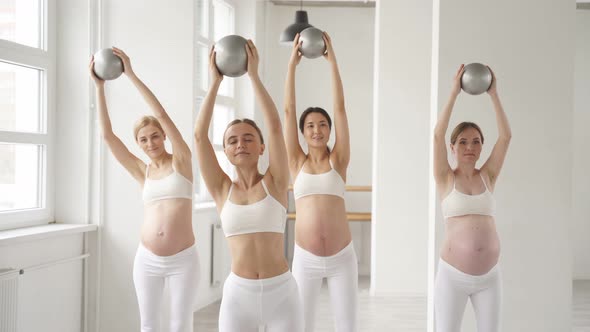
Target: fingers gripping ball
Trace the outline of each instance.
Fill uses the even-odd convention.
[[[470,63],[464,67],[464,72],[461,78],[461,88],[466,92],[472,95],[478,95],[485,92],[490,88],[492,81],[492,74],[488,68],[488,67],[480,63]]]
[[[248,59],[245,47],[247,40],[239,35],[229,35],[220,39],[215,45],[215,63],[220,73],[226,76],[233,77],[237,77],[241,76],[247,72],[247,67]]]
[[[322,30],[313,27],[309,27],[302,31],[300,35],[300,40],[302,43],[300,48],[300,52],[307,58],[312,59],[322,56],[326,50],[326,46],[323,38],[323,34]]]
[[[114,54],[112,48],[106,48],[100,50],[94,54],[94,71],[96,75],[100,78],[104,80],[113,80],[119,77],[123,73],[124,69],[123,63],[119,57]]]

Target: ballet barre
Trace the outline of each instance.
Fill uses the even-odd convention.
[[[348,222],[349,221],[370,222],[371,220],[371,213],[369,212],[347,212],[346,214]],[[295,212],[291,212],[287,214],[287,219],[290,220],[295,220],[296,218],[296,214]]]
[[[371,212],[347,212],[346,215],[348,221],[363,222],[370,222],[372,218]],[[345,189],[346,192],[372,192],[372,186],[347,185]],[[296,212],[289,212],[287,215],[287,220],[296,220]],[[292,185],[289,186],[289,191],[292,191],[293,189]]]

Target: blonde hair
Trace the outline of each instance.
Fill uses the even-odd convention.
[[[477,130],[479,133],[481,137],[481,142],[483,145],[484,141],[484,137],[482,132],[479,126],[476,124],[472,122],[462,122],[456,126],[451,135],[451,145],[455,145],[457,139],[460,134],[465,130],[469,128],[473,128]]]
[[[143,116],[138,120],[134,126],[134,137],[137,142],[138,138],[137,137],[139,130],[149,125],[152,125],[156,127],[163,133],[164,133],[164,131],[159,121],[153,116]]]

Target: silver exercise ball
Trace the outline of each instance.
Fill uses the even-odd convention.
[[[215,49],[216,55],[215,59],[216,65],[221,74],[231,77],[237,77],[241,76],[247,72],[247,55],[245,47],[247,40],[239,35],[229,35],[220,39],[215,45]]]
[[[485,92],[490,88],[492,81],[492,74],[488,68],[488,67],[480,63],[470,63],[464,67],[464,72],[461,78],[461,86],[464,91],[472,95],[477,95],[481,94]]]
[[[96,75],[100,78],[104,80],[113,80],[119,77],[123,73],[124,69],[123,63],[121,59],[112,52],[114,51],[110,48],[106,48],[100,50],[94,54],[94,71]]]
[[[314,27],[310,27],[303,30],[300,35],[300,41],[302,42],[300,47],[300,51],[305,58],[313,59],[321,56],[325,53],[326,49],[325,43],[323,39],[323,31]]]

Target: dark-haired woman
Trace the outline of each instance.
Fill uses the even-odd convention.
[[[307,144],[307,155],[299,143],[296,113],[295,80],[295,70],[301,59],[299,36],[295,39],[289,63],[285,91],[285,130],[287,150],[296,206],[295,245],[292,272],[297,281],[304,312],[305,332],[313,331],[317,300],[323,279],[327,279],[336,332],[358,331],[357,312],[358,265],[346,214],[344,195],[347,169],[350,158],[349,130],[346,113],[342,83],[330,36],[324,32],[324,41],[327,49],[324,57],[329,63],[332,74],[332,83],[334,122],[336,140],[332,150],[327,146],[332,128],[332,122],[329,115],[324,109],[315,107],[305,109],[299,121],[299,128]]]
[[[454,104],[461,90],[460,80],[465,68],[462,64],[455,76],[450,98],[439,117],[434,133],[434,175],[439,195],[443,198],[441,202],[442,212],[445,222],[445,235],[435,283],[435,312],[436,328],[438,332],[459,332],[467,300],[470,299],[476,316],[478,332],[500,332],[500,311],[502,292],[500,269],[498,265],[500,246],[495,224],[496,203],[493,194],[497,179],[505,159],[511,138],[511,130],[496,89],[496,78],[492,72],[493,79],[492,84],[487,92],[491,98],[495,113],[498,129],[498,137],[490,156],[480,169],[475,168],[479,159],[484,139],[481,129],[473,122],[462,122],[454,130],[451,136],[450,149],[456,161],[456,168],[451,168],[448,160],[445,136]]]

